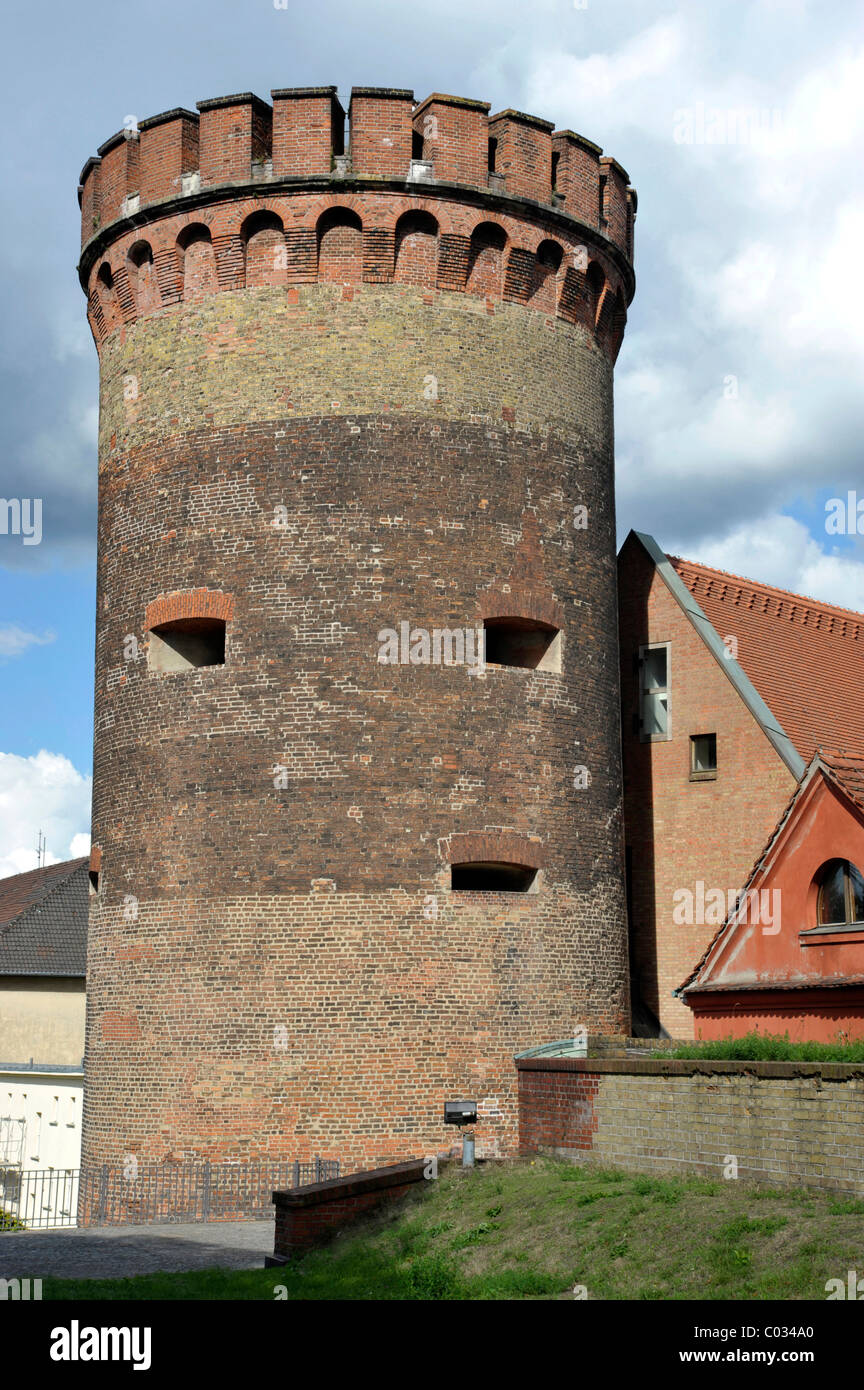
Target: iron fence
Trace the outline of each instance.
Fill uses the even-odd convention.
[[[11,1223],[7,1221],[7,1229],[21,1223],[28,1229],[74,1226],[76,1221],[79,1186],[79,1171],[54,1169],[23,1171],[19,1167],[0,1170],[0,1230],[3,1224],[2,1217],[12,1218]]]
[[[138,1163],[78,1170],[0,1170],[0,1219],[4,1212],[29,1229],[82,1225],[155,1224],[260,1219],[273,1216],[272,1192],[340,1177],[340,1161],[316,1159],[305,1164],[297,1161],[233,1163],[186,1162],[145,1165]]]

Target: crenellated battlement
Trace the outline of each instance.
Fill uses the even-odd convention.
[[[80,272],[97,346],[115,328],[199,294],[269,284],[291,286],[323,280],[412,283],[425,289],[483,294],[488,300],[511,300],[590,327],[613,358],[617,353],[633,288],[632,255],[636,195],[622,166],[586,138],[512,108],[490,115],[489,103],[435,92],[418,104],[411,90],[353,87],[346,114],[334,86],[272,90],[272,105],[248,92],[198,102],[196,111],[178,107],[116,132],[83,167],[79,191],[83,247]]]

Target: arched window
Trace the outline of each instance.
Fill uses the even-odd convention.
[[[395,279],[400,282],[426,287],[435,285],[438,242],[438,222],[429,212],[411,211],[401,216],[396,226],[396,248]]]
[[[847,860],[833,859],[822,866],[817,876],[818,888],[817,924],[821,926],[835,925],[840,926],[864,922],[864,878],[858,868]]]
[[[587,268],[586,277],[589,289],[590,310],[592,322],[596,324],[600,308],[602,296],[606,281],[602,267],[596,262],[592,261]]]
[[[614,310],[612,319],[611,342],[613,353],[616,357],[623,340],[627,317],[626,306],[623,293],[619,287],[616,293],[614,301]]]
[[[127,274],[135,303],[136,312],[140,315],[160,307],[161,299],[154,269],[154,260],[152,248],[147,241],[140,240],[131,247],[128,256]]]
[[[535,258],[534,279],[529,303],[532,308],[551,314],[555,314],[557,307],[557,278],[563,257],[563,249],[559,244],[551,240],[544,240],[538,247]]]
[[[194,224],[183,229],[177,239],[177,244],[182,258],[183,276],[183,299],[187,300],[199,298],[204,295],[216,292],[218,288],[215,260],[210,231],[204,224]]]
[[[318,249],[318,279],[346,283],[356,283],[362,281],[362,224],[358,215],[348,208],[333,208],[322,214],[317,227]]]
[[[103,305],[103,309],[108,307],[112,304],[114,296],[114,286],[113,275],[109,265],[105,262],[100,267],[97,276],[97,282],[100,299]]]
[[[283,223],[276,213],[263,210],[251,215],[245,222],[241,230],[241,236],[245,244],[246,260],[246,287],[267,285],[284,285],[286,279],[287,257]]]
[[[497,224],[486,222],[475,228],[471,236],[468,274],[466,288],[469,293],[499,297],[502,293],[503,271],[507,238],[504,229]]]
[[[144,629],[149,634],[148,663],[150,669],[159,672],[175,672],[210,666],[225,665],[227,626],[233,615],[233,595],[218,591],[201,589],[177,592],[161,596],[146,606]]]
[[[98,271],[96,279],[96,296],[97,302],[96,315],[97,323],[101,317],[101,331],[102,337],[107,336],[120,320],[116,300],[113,275],[110,267],[107,262],[103,262]]]

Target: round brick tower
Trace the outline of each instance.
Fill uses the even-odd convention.
[[[628,1029],[627,942],[622,859],[612,422],[613,367],[633,291],[632,234],[636,200],[623,168],[586,139],[535,117],[437,93],[418,105],[407,90],[353,88],[347,122],[333,87],[228,96],[157,115],[111,138],[82,171],[83,252],[79,271],[101,364],[95,762],[84,1164],[168,1157],[342,1159],[347,1168],[442,1151],[454,1137],[441,1121],[445,1099],[477,1100],[479,1153],[513,1153],[517,1142],[514,1053],[573,1034]]]

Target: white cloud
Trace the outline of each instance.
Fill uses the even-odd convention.
[[[56,863],[83,854],[90,817],[91,779],[81,774],[65,756],[42,750],[34,756],[27,757],[0,752],[0,878],[37,867],[37,839],[40,829],[45,837],[47,849],[45,863]]]
[[[0,630],[0,659],[19,656],[29,647],[33,645],[45,645],[54,641],[57,635],[52,632],[47,632],[42,636],[24,630],[14,625],[1,625]]]
[[[598,126],[604,124],[611,115],[618,126],[638,109],[645,115],[640,84],[667,76],[682,58],[685,45],[681,18],[675,17],[661,20],[629,38],[616,48],[582,57],[558,50],[535,52],[529,59],[529,70],[523,81],[531,110],[564,112],[571,107],[575,96],[581,108],[590,107],[596,114]],[[594,139],[588,130],[581,132]]]
[[[858,612],[864,612],[864,562],[823,548],[802,523],[788,515],[777,514],[755,520],[739,527],[722,540],[702,542],[694,550],[692,544],[680,541],[669,546],[670,551],[703,564]]]

